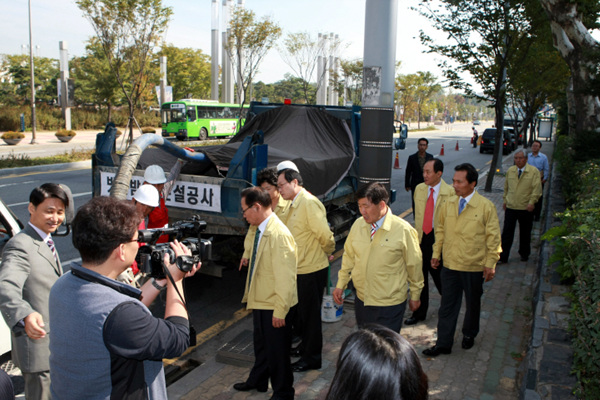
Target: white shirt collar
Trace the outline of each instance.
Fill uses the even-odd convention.
[[[38,234],[43,240],[46,244],[51,237],[51,234],[48,234],[44,232],[34,225],[29,221],[28,223]]]
[[[466,197],[463,198],[467,201],[466,202],[465,205],[469,203],[476,191],[474,190],[471,194]],[[460,197],[461,199],[464,197]]]

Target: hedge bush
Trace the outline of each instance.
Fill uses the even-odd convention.
[[[566,211],[559,214],[561,225],[551,229],[544,235],[544,239],[553,240],[555,251],[549,262],[560,262],[558,270],[563,280],[572,284],[570,295],[572,302],[572,306],[569,324],[573,340],[574,357],[573,370],[577,376],[579,384],[576,393],[579,398],[590,399],[600,399],[600,270],[599,266],[600,260],[600,159],[589,159],[592,153],[583,149],[591,143],[596,142],[597,138],[587,137],[583,140],[576,142],[569,138],[561,138],[558,144],[557,160],[563,177],[568,177],[563,183],[568,206]]]
[[[77,130],[98,129],[103,130],[107,122],[107,110],[104,109],[98,110],[92,107],[85,108],[71,108],[71,119],[72,129]],[[20,114],[24,114],[26,130],[31,130],[31,108],[28,106],[4,106],[0,108],[0,131],[20,131]],[[36,107],[37,129],[43,130],[54,131],[64,127],[64,121],[59,107],[47,106],[49,105],[41,104]],[[154,111],[140,111],[135,112],[135,116],[140,126],[161,127],[159,113]],[[128,121],[129,113],[127,108],[113,109],[110,117],[116,126],[126,126]]]

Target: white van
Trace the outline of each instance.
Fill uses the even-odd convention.
[[[0,198],[0,261],[1,261],[3,249],[7,242],[21,230],[23,226],[17,218]],[[8,354],[11,350],[11,336],[9,327],[5,323],[4,318],[0,318],[0,360],[5,361],[7,358]]]

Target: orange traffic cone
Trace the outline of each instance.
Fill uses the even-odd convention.
[[[396,169],[400,169],[399,162],[399,155],[397,151],[396,153],[394,164],[394,167],[392,168]]]
[[[444,156],[444,146],[442,143],[440,154],[440,156]]]
[[[458,141],[457,141],[455,149],[457,151],[459,151],[459,146]]]

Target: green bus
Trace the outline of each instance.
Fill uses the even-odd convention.
[[[221,103],[211,100],[183,99],[182,100],[164,103],[161,108],[162,132],[162,137],[173,138],[180,140],[205,140],[209,138],[231,136],[236,134],[239,129],[238,122],[240,115],[240,105],[236,104]],[[243,125],[249,104],[243,106],[241,118],[241,125]]]

